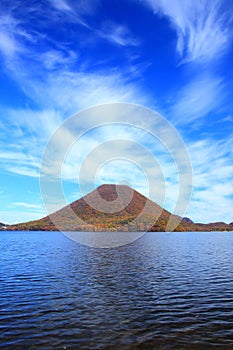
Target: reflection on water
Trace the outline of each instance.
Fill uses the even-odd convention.
[[[232,255],[233,233],[150,233],[128,245],[112,249],[97,249],[81,245],[70,240],[60,233],[32,232],[28,233],[0,232],[0,348],[11,349],[176,349],[203,349],[208,348],[233,349],[233,260]]]
[[[122,246],[131,243],[141,237],[146,233],[142,232],[64,232],[65,235],[76,242],[82,244],[92,247],[97,248],[113,248]]]

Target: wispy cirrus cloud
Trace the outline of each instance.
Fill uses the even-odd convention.
[[[21,40],[23,37],[23,39],[27,38],[24,32],[20,30],[17,29],[19,29],[19,25],[17,20],[10,14],[5,14],[0,16],[0,51],[2,54],[6,59],[10,59],[14,58],[17,54],[24,53],[26,52],[24,45],[21,44]]]
[[[63,20],[70,20],[78,23],[82,25],[88,29],[94,35],[109,42],[123,47],[130,46],[139,46],[139,40],[132,34],[127,26],[123,24],[115,23],[109,20],[104,22],[97,27],[89,24],[84,17],[87,15],[93,14],[94,10],[97,8],[100,1],[99,0],[91,1],[80,1],[76,3],[72,3],[65,0],[50,0],[50,2],[54,8],[58,11],[63,13],[67,17]]]
[[[25,202],[14,202],[10,204],[12,205],[11,206],[15,207],[16,206],[24,207],[30,209],[37,209],[41,211],[42,209],[41,205],[34,204]]]
[[[193,175],[193,194],[190,207],[188,214],[194,221],[201,222],[221,221],[232,222],[233,218],[232,208],[233,190],[232,174],[233,172],[233,154],[232,149],[233,135],[230,135],[229,140],[214,140],[209,138],[190,143],[188,148],[192,161],[194,174]]]
[[[29,142],[26,149],[19,148],[14,151],[1,150],[0,154],[1,160],[0,164],[1,168],[2,171],[14,174],[22,175],[37,178],[39,175],[40,163],[40,159],[39,155],[33,155],[32,152],[30,154],[30,142]],[[13,147],[11,148],[14,148],[14,144]]]
[[[49,1],[52,5],[53,7],[59,11],[66,13],[67,13],[70,14],[68,13],[74,14],[74,12],[71,6],[66,0],[49,0]]]
[[[88,69],[85,64],[85,60],[78,62],[79,54],[77,49],[70,48],[69,43],[56,37],[51,44],[52,38],[47,31],[50,25],[60,19],[64,23],[71,21],[80,24],[80,19],[84,22],[86,14],[91,15],[100,1],[80,1],[76,3],[64,0],[56,1],[50,0],[49,4],[54,10],[51,16],[42,3],[37,5],[33,2],[25,9],[20,2],[1,8],[4,15],[0,16],[0,50],[5,63],[6,71],[18,85],[27,97],[37,107],[22,109],[15,108],[1,110],[3,127],[0,131],[2,138],[5,142],[1,150],[3,159],[1,166],[4,171],[34,177],[38,176],[39,163],[44,147],[50,136],[65,118],[81,109],[97,104],[115,101],[144,102],[144,95],[140,90],[135,82],[130,81],[129,71],[112,68],[99,69],[94,72]],[[90,29],[103,39],[116,43],[121,46],[134,45],[135,42],[126,26],[117,25],[111,22],[109,28],[104,27],[100,30]],[[32,29],[31,23],[36,23],[36,27]],[[11,137],[11,145],[6,141]],[[44,19],[37,23],[39,17]],[[30,155],[34,159],[24,155]]]
[[[74,2],[75,1],[65,0],[49,0],[49,1],[53,7],[59,11],[66,13],[76,14],[83,15],[90,15],[94,13],[100,2],[100,0],[81,0]]]
[[[88,29],[91,29],[84,17],[84,15],[91,13],[92,13],[93,8],[94,10],[96,4],[96,0],[92,1],[92,5],[89,0],[86,1],[86,6],[83,1],[81,1],[74,3],[64,0],[49,0],[50,3],[54,11],[55,9],[56,13],[56,16],[54,13],[54,17],[53,20],[61,20],[60,14],[64,16],[62,20],[64,22],[70,22],[78,24]]]
[[[202,120],[211,112],[221,108],[225,98],[225,88],[223,80],[221,78],[209,75],[199,75],[197,78],[183,86],[170,101],[171,105],[169,113],[172,119],[176,125],[180,125],[194,123]]]
[[[61,121],[61,117],[59,113],[54,110],[6,109],[0,109],[0,112],[2,116],[1,129],[0,135],[1,135],[0,167],[2,171],[9,173],[28,176],[36,178],[39,176],[40,160],[45,146],[49,138]]]
[[[97,30],[97,34],[101,37],[113,43],[124,47],[129,46],[137,46],[139,45],[139,41],[129,30],[125,25],[120,25],[113,22],[108,22],[103,23],[101,30]]]
[[[94,72],[90,69],[90,62],[86,64],[85,59],[79,60],[79,45],[75,50],[65,41],[59,41],[57,37],[52,42],[47,31],[52,21],[56,23],[57,19],[56,14],[50,17],[41,4],[37,6],[33,3],[25,10],[28,16],[22,17],[22,7],[16,8],[15,6],[9,7],[7,16],[0,18],[0,48],[6,64],[7,72],[18,84],[27,96],[43,108],[48,108],[48,104],[56,108],[71,106],[72,113],[78,109],[98,103],[103,103],[113,101],[133,101],[143,102],[136,81],[131,82],[138,73],[138,64],[134,68],[131,60],[129,68],[120,70],[115,67],[101,67]],[[138,45],[138,41],[131,33],[127,26],[110,21],[100,24],[100,28],[89,28],[91,32],[100,38],[122,47]],[[64,0],[56,1],[50,0],[50,4],[59,12],[69,12],[78,18],[92,13],[93,9],[98,5],[99,1],[89,2],[82,1],[76,4]],[[36,10],[45,19],[41,25],[45,31],[44,35],[36,30],[29,30],[27,21],[36,21],[35,14]],[[65,14],[62,19],[64,23],[68,21]]]
[[[173,0],[172,2],[168,0],[146,0],[145,3],[156,13],[167,17],[170,21],[177,34],[177,44],[176,48],[181,59],[180,64],[196,61],[206,63],[219,58],[219,56],[223,54],[229,46],[232,40],[232,30],[230,26],[233,18],[230,11],[224,10],[224,5],[228,5],[226,1],[221,2],[217,0]]]
[[[76,62],[78,58],[78,54],[72,50],[68,50],[65,52],[62,50],[55,49],[51,49],[51,50],[46,51],[43,53],[41,53],[40,57],[46,70],[50,70],[59,69],[63,67],[68,67],[72,65]]]

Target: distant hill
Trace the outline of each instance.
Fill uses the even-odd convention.
[[[105,184],[99,187],[92,192],[50,215],[38,220],[8,226],[7,230],[32,230],[55,231],[59,230],[70,231],[144,231],[163,232],[167,230],[168,221],[180,222],[174,231],[231,231],[233,228],[233,224],[229,225],[224,223],[196,224],[189,218],[182,218],[172,214],[130,187],[122,185]],[[144,212],[145,207],[148,209]]]
[[[195,223],[190,219],[191,218],[185,217],[183,218],[183,222],[187,222],[187,223],[191,224]]]

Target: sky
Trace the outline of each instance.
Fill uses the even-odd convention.
[[[45,148],[55,131],[72,115],[95,105],[119,102],[138,104],[158,112],[175,128],[183,140],[192,164],[192,196],[185,215],[198,222],[224,221],[228,223],[233,221],[233,98],[233,4],[231,0],[72,0],[1,0],[0,5],[0,191],[1,197],[0,222],[11,223],[22,222],[43,217],[46,213],[40,191],[40,177],[41,161]],[[74,146],[64,163],[63,174],[63,186],[67,204],[82,196],[77,178],[77,162],[82,162],[90,150],[117,137],[139,141],[152,152],[159,164],[165,180],[166,190],[165,209],[173,210],[177,194],[177,179],[176,168],[163,149],[154,145],[150,138],[123,126],[110,125],[106,128],[92,131]],[[109,161],[99,170],[95,185],[106,183],[125,182],[147,195],[145,174],[134,164],[120,159],[114,162]],[[155,185],[151,197],[154,201],[159,190]],[[143,158],[143,154],[138,154],[138,158]]]

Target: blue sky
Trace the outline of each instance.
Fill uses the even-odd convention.
[[[41,159],[45,146],[56,129],[66,118],[85,108],[102,103],[117,102],[137,103],[156,110],[175,126],[185,142],[193,166],[193,191],[190,205],[186,214],[195,221],[233,221],[233,149],[233,103],[232,99],[233,83],[233,4],[231,0],[172,0],[82,0],[78,1],[60,0],[33,1],[2,0],[0,4],[0,116],[1,155],[0,168],[0,192],[1,196],[0,221],[9,223],[20,222],[42,217],[45,213],[40,194],[39,178]],[[132,168],[120,163],[117,167],[109,166],[99,178],[106,182],[113,182],[119,179],[119,167],[123,166],[125,179],[130,178]],[[67,175],[64,180],[67,203],[81,196],[76,182],[72,176]],[[167,209],[171,209],[174,182],[168,179]],[[132,180],[134,187],[144,192],[139,175]],[[106,132],[113,137],[117,130],[110,128]],[[92,141],[98,135],[92,134]]]

